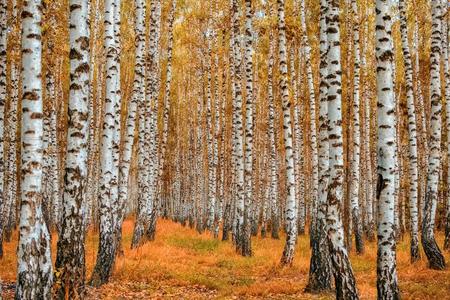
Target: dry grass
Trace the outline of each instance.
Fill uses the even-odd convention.
[[[300,237],[293,266],[288,268],[280,268],[279,261],[283,248],[284,240],[278,240],[255,238],[253,242],[254,256],[250,258],[243,258],[236,254],[231,243],[214,240],[208,233],[200,235],[195,231],[164,220],[159,221],[156,241],[147,244],[136,250],[129,249],[133,227],[133,220],[127,220],[124,225],[124,245],[125,255],[118,259],[111,283],[98,290],[89,289],[90,298],[117,299],[179,298],[194,299],[217,298],[221,299],[240,298],[297,299],[332,299],[334,295],[318,295],[304,294],[303,290],[307,282],[310,252],[309,247],[309,237]],[[450,299],[450,270],[440,271],[428,270],[425,259],[413,265],[409,261],[409,248],[407,239],[398,244],[398,270],[402,299]],[[366,253],[361,256],[351,253],[352,264],[357,277],[358,288],[362,299],[376,299],[376,244],[366,244]],[[0,277],[7,282],[14,281],[16,273],[15,243],[5,243],[5,257],[1,260]],[[88,275],[94,266],[98,236],[90,232],[87,239],[86,252]],[[450,253],[446,252],[446,261],[450,261]],[[442,236],[438,235],[439,244],[442,245]],[[17,240],[17,234],[12,239]]]

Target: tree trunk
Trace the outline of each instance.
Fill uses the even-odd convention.
[[[19,235],[19,243],[17,253],[18,264],[17,285],[15,299],[50,299],[53,279],[49,232],[44,221],[42,207],[43,194],[42,186],[43,142],[43,109],[41,68],[42,48],[41,38],[42,2],[38,0],[24,2],[22,13],[22,124],[22,156],[21,179],[21,193]]]
[[[396,246],[394,208],[395,202],[395,175],[396,138],[397,134],[396,129],[396,108],[393,81],[393,40],[391,32],[392,28],[392,21],[390,13],[390,2],[386,0],[377,0],[376,5],[376,45],[377,49],[376,53],[377,63],[377,94],[378,98],[377,107],[378,133],[377,155],[378,171],[377,187],[378,215],[377,233],[378,239],[377,266],[377,290],[379,299],[399,299],[400,297],[397,280],[396,259]]]
[[[319,185],[317,201],[317,212],[314,231],[314,239],[310,240],[312,249],[308,282],[306,289],[307,292],[316,292],[329,291],[332,289],[331,276],[331,262],[329,258],[329,251],[327,241],[327,235],[325,230],[326,222],[327,198],[329,175],[329,154],[328,131],[328,110],[327,95],[329,83],[327,79],[328,71],[328,61],[327,57],[328,49],[328,45],[326,31],[326,20],[329,9],[326,4],[326,0],[321,0],[320,5],[320,68],[319,113],[319,134],[318,161]],[[304,11],[304,0],[301,1],[302,6],[301,11]]]
[[[150,13],[150,36],[148,46],[149,52],[148,65],[146,69],[146,102],[149,102],[146,106],[146,138],[148,144],[146,149],[148,158],[150,160],[147,164],[147,180],[149,183],[148,195],[144,195],[147,199],[147,205],[149,220],[145,230],[145,235],[146,239],[151,241],[155,239],[156,229],[156,224],[158,212],[157,199],[158,167],[158,150],[159,146],[158,133],[157,118],[159,103],[158,99],[161,82],[160,81],[160,54],[159,47],[160,43],[161,17],[161,0],[156,0],[151,2]]]
[[[330,148],[329,149],[329,163],[330,173],[327,198],[326,228],[331,259],[334,273],[337,299],[358,299],[355,279],[346,248],[344,244],[344,230],[341,218],[341,212],[343,200],[343,171],[344,167],[343,156],[342,113],[341,93],[342,87],[340,56],[339,4],[338,0],[331,0],[328,5],[329,13],[328,11],[327,37],[329,49],[327,54],[328,62],[328,75],[329,83],[327,99],[328,105],[328,136]]]
[[[245,208],[244,172],[244,135],[242,109],[242,90],[241,86],[242,78],[241,71],[242,67],[240,34],[239,23],[240,10],[239,9],[239,4],[237,0],[232,0],[232,24],[233,44],[234,80],[233,84],[234,88],[235,130],[236,163],[236,213],[235,218],[236,237],[235,241],[237,251],[242,255],[246,255],[242,251],[242,247],[245,242],[244,228]]]
[[[253,67],[253,43],[253,28],[252,21],[253,15],[252,4],[252,0],[245,0],[245,20],[244,59],[245,81],[245,87],[246,91],[245,96],[246,119],[245,132],[245,142],[244,149],[245,153],[244,164],[244,181],[245,187],[244,216],[242,248],[241,252],[243,256],[252,256],[251,239],[251,221],[252,205],[254,205],[254,196],[253,191],[254,187],[253,180],[253,139],[254,117],[254,100]]]
[[[295,196],[295,171],[293,149],[291,114],[291,105],[289,97],[289,93],[287,77],[287,59],[285,9],[285,4],[284,0],[277,0],[278,8],[278,35],[279,53],[280,83],[279,81],[283,111],[283,127],[285,148],[286,174],[287,197],[286,200],[286,241],[281,261],[282,264],[287,265],[291,265],[293,261],[296,241],[297,241],[297,208]]]
[[[408,116],[409,150],[409,170],[410,182],[409,197],[410,219],[410,226],[411,242],[410,246],[411,262],[417,262],[420,258],[418,232],[418,185],[417,136],[416,114],[413,84],[413,73],[411,56],[408,41],[408,35],[406,5],[405,0],[399,0],[400,24],[400,28],[402,40],[402,45],[405,68],[406,89]]]
[[[450,67],[449,62],[450,48],[448,44],[450,40],[449,19],[449,9],[444,7],[448,1],[442,1],[444,11],[442,23],[443,24],[442,33],[442,37],[444,68],[445,88],[446,110],[447,116],[450,116]],[[446,251],[450,249],[450,192],[448,187],[450,183],[450,164],[448,159],[447,182],[447,191],[445,225],[445,238],[443,247]],[[447,137],[447,157],[450,158],[450,117],[446,117]]]
[[[165,166],[166,154],[167,142],[169,129],[169,125],[171,102],[171,93],[172,71],[173,30],[173,25],[175,16],[176,6],[176,2],[177,1],[173,0],[168,18],[168,29],[167,29],[169,37],[168,38],[166,80],[164,99],[163,126],[163,131],[161,143],[161,150],[158,163],[158,179],[157,188],[158,186],[157,195],[161,196],[162,188],[163,184],[162,177]]]
[[[2,245],[3,235],[3,229],[5,225],[6,216],[3,215],[4,207],[6,203],[4,195],[4,185],[5,165],[4,161],[5,115],[5,108],[7,93],[7,45],[7,3],[4,1],[0,3],[0,153],[2,153],[2,157],[0,157],[0,258],[3,258],[3,249]]]
[[[4,235],[0,235],[0,241],[3,237],[8,241],[10,240],[12,229],[12,221],[16,219],[17,185],[17,145],[19,144],[17,139],[19,90],[19,66],[20,62],[11,62],[10,71],[10,99],[9,108],[7,114],[7,118],[8,130],[7,135],[8,141],[6,166],[5,170],[6,176],[3,212],[3,225]],[[20,48],[19,42],[22,25],[18,16],[19,11],[17,3],[13,3],[12,12],[12,16],[15,21],[12,33],[9,38],[8,45],[12,54],[19,56],[18,52]]]
[[[99,245],[96,264],[92,275],[91,282],[92,286],[99,286],[108,282],[112,271],[115,259],[117,246],[115,236],[115,231],[118,218],[118,199],[119,161],[120,127],[121,100],[120,85],[120,47],[119,42],[120,20],[120,0],[106,0],[105,5],[105,39],[104,44],[106,55],[106,92],[101,155],[101,168],[99,200],[100,204],[100,232]]]
[[[89,90],[90,86],[89,77],[90,61],[88,0],[70,0],[70,23],[70,88],[68,114],[68,121],[67,148],[65,174],[65,184],[63,198],[63,211],[61,231],[58,242],[57,257],[55,266],[56,272],[55,280],[57,297],[62,299],[66,297],[78,299],[84,297],[85,267],[85,252],[84,248],[85,238],[82,209],[85,198],[84,193],[87,180],[87,147],[89,139],[88,108]]]
[[[144,227],[147,219],[147,201],[146,197],[149,192],[149,187],[146,178],[146,170],[148,162],[148,158],[145,151],[148,147],[149,141],[145,139],[146,129],[146,104],[147,106],[144,86],[145,76],[145,30],[146,8],[146,2],[143,0],[135,0],[135,33],[136,37],[135,42],[135,67],[134,74],[133,93],[132,97],[136,99],[137,103],[138,115],[138,185],[139,194],[138,192],[137,214],[132,241],[131,248],[137,247],[142,241],[144,234]]]
[[[273,32],[272,29],[269,33],[269,44],[268,67],[267,86],[268,108],[269,113],[268,120],[268,131],[269,153],[270,153],[269,160],[269,167],[270,169],[268,173],[269,189],[269,205],[271,209],[271,237],[275,239],[279,239],[279,221],[278,198],[278,186],[277,159],[275,129],[275,111],[274,102],[273,79],[274,73],[273,69],[274,65],[274,53],[275,49]],[[274,13],[271,5],[269,13],[272,17]]]
[[[360,71],[360,39],[358,15],[358,8],[356,0],[351,0],[351,7],[353,18],[353,41],[354,63],[353,94],[353,123],[352,129],[353,154],[351,158],[350,167],[351,165],[350,187],[351,215],[353,228],[355,236],[356,251],[359,255],[364,253],[364,246],[360,208],[359,199],[360,193],[359,189],[360,179],[360,154],[361,150],[360,143]]]
[[[438,189],[440,166],[440,155],[442,118],[441,115],[442,106],[441,101],[440,61],[441,51],[441,0],[431,0],[432,18],[432,27],[430,63],[431,70],[430,89],[431,113],[431,125],[429,145],[430,150],[428,172],[426,188],[424,212],[422,226],[422,244],[429,263],[429,267],[433,269],[442,270],[445,268],[445,260],[436,242],[434,234],[435,218],[436,210],[438,199]]]

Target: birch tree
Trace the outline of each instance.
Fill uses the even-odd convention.
[[[215,187],[216,184],[215,179],[215,167],[213,157],[213,151],[214,135],[212,121],[212,70],[211,66],[212,54],[212,41],[214,33],[213,31],[211,22],[209,22],[207,32],[205,33],[207,41],[206,70],[207,79],[206,94],[206,134],[207,144],[208,166],[208,198],[207,225],[208,229],[212,231],[214,222],[216,198]]]
[[[246,110],[245,115],[246,122],[245,133],[245,139],[244,178],[245,188],[244,217],[244,237],[242,247],[242,252],[244,256],[251,256],[252,252],[251,245],[251,233],[250,222],[252,218],[251,213],[254,198],[253,191],[253,139],[254,117],[254,100],[253,67],[253,17],[252,0],[245,0],[245,22],[244,59],[245,81],[245,99],[246,101],[245,106]]]
[[[285,10],[285,4],[284,0],[277,0],[278,8],[278,33],[279,55],[280,81],[279,83],[283,110],[283,127],[285,148],[287,197],[286,200],[286,230],[287,236],[283,254],[281,259],[281,263],[287,265],[293,262],[295,246],[297,237],[297,207],[295,197],[295,182],[294,159],[293,150],[292,131],[289,92],[287,78],[287,60]]]
[[[407,22],[406,5],[405,0],[399,0],[400,23],[400,27],[402,42],[402,46],[405,68],[406,90],[408,117],[409,149],[409,172],[410,182],[409,197],[410,219],[410,226],[411,242],[410,247],[411,261],[414,262],[420,259],[418,232],[418,181],[417,136],[416,113],[414,93],[412,61],[408,41],[408,33]]]
[[[242,251],[244,243],[243,239],[245,239],[244,230],[245,201],[244,178],[244,133],[242,111],[242,89],[241,85],[242,79],[241,68],[242,62],[240,40],[239,18],[240,14],[239,4],[237,0],[232,0],[232,25],[233,43],[232,47],[234,68],[233,84],[234,92],[234,112],[235,116],[233,121],[235,129],[235,134],[236,178],[236,202],[235,219],[236,237],[235,241],[237,250],[240,254],[245,255]]]
[[[293,91],[294,107],[293,112],[294,126],[293,124],[294,142],[294,157],[295,167],[296,187],[297,215],[298,215],[297,219],[298,234],[304,234],[305,223],[304,216],[304,195],[305,191],[304,186],[303,161],[303,135],[302,124],[300,124],[301,115],[300,114],[300,103],[298,90],[297,77],[295,69],[295,57],[296,51],[294,50],[294,46],[291,46],[290,53],[290,63],[291,83]]]
[[[106,90],[103,127],[103,131],[100,162],[101,166],[100,185],[99,199],[100,205],[100,234],[99,245],[96,264],[92,275],[91,282],[92,286],[99,286],[109,281],[113,266],[116,254],[117,244],[115,238],[118,215],[119,152],[121,99],[120,88],[120,46],[119,41],[120,19],[120,0],[105,0],[105,39],[104,44],[106,55]]]
[[[395,199],[395,186],[396,166],[395,162],[396,140],[396,107],[393,82],[393,57],[392,19],[390,13],[390,0],[376,0],[376,42],[377,74],[377,109],[378,131],[377,156],[377,199],[378,203],[377,232],[378,239],[377,258],[377,290],[379,299],[399,299],[400,295],[397,281],[396,258],[396,245],[394,211]]]
[[[311,59],[311,48],[308,37],[307,32],[305,8],[304,0],[301,0],[300,5],[300,13],[302,36],[302,46],[304,50],[305,62],[306,66],[307,86],[309,92],[310,136],[311,158],[312,172],[311,177],[312,187],[311,191],[312,195],[311,202],[312,202],[311,221],[311,228],[313,228],[310,234],[311,240],[315,239],[315,232],[317,217],[317,206],[319,194],[318,193],[319,186],[318,153],[317,131],[316,106],[316,101]]]
[[[279,239],[279,222],[278,199],[278,184],[277,161],[276,141],[275,134],[275,125],[274,127],[275,119],[274,94],[273,88],[274,58],[275,45],[274,44],[273,30],[269,31],[269,43],[268,66],[267,86],[268,108],[269,112],[268,121],[268,134],[270,159],[269,165],[270,171],[268,172],[269,178],[269,199],[271,210],[271,234],[272,238]],[[273,10],[271,6],[270,15],[273,15]]]
[[[5,162],[4,161],[5,156],[4,153],[5,118],[5,108],[7,93],[7,45],[7,2],[1,2],[0,5],[0,152],[2,155],[0,158],[0,259],[3,255],[3,249],[2,245],[4,222],[6,218],[3,214],[5,204],[4,189]]]
[[[15,299],[32,299],[37,298],[50,299],[53,278],[52,273],[52,264],[50,250],[50,236],[43,217],[42,177],[43,151],[43,110],[41,66],[42,50],[41,38],[42,34],[41,22],[42,18],[42,2],[38,0],[24,2],[21,15],[22,25],[22,71],[21,75],[22,85],[22,139],[21,194],[20,210],[19,241],[17,256],[18,273]]]
[[[372,94],[370,86],[368,86],[368,66],[367,62],[368,44],[368,22],[365,22],[363,45],[361,53],[361,62],[362,76],[364,83],[362,86],[362,98],[364,106],[364,117],[363,136],[364,143],[362,144],[364,161],[364,181],[361,183],[366,186],[365,193],[365,233],[369,241],[373,241],[375,239],[374,234],[374,219],[373,215],[374,211],[373,207],[374,191],[373,176],[374,178],[372,162],[371,144],[371,98]]]
[[[431,0],[432,26],[431,45],[430,64],[431,72],[430,87],[431,117],[430,128],[428,172],[426,188],[424,212],[422,226],[422,244],[429,263],[429,268],[441,270],[445,268],[445,260],[436,242],[434,234],[435,218],[436,210],[438,199],[438,187],[440,167],[440,154],[442,118],[441,113],[442,109],[441,98],[440,64],[441,54],[441,22],[442,18],[441,11],[441,0]]]
[[[89,91],[89,76],[90,64],[88,0],[70,0],[70,91],[69,95],[67,147],[63,201],[63,211],[61,231],[58,242],[57,257],[55,267],[57,275],[55,279],[58,297],[80,298],[84,297],[85,265],[85,253],[84,249],[85,237],[85,231],[83,225],[82,204],[85,200],[85,184],[87,180],[87,148],[89,137],[88,111]]]
[[[353,151],[350,164],[351,172],[350,192],[351,202],[351,213],[354,232],[355,236],[356,250],[358,254],[362,254],[364,251],[364,245],[360,210],[359,207],[359,199],[360,193],[359,189],[360,185],[360,166],[361,150],[360,143],[361,139],[360,134],[360,56],[360,37],[358,15],[358,6],[356,0],[351,0],[351,9],[353,17],[353,43],[354,65],[353,90],[353,102],[352,123]]]
[[[442,31],[443,59],[444,63],[445,92],[446,106],[446,111],[448,117],[450,114],[450,65],[449,60],[450,52],[450,48],[448,44],[450,40],[449,15],[449,9],[445,7],[447,1],[442,1],[443,9],[444,10],[442,22],[443,26]],[[450,193],[447,194],[445,229],[444,249],[449,250],[450,248]],[[450,135],[447,134],[447,157],[450,158]],[[450,118],[447,118],[446,121],[447,133],[450,132]],[[447,182],[447,186],[450,182],[450,173],[448,173]],[[450,164],[447,169],[450,170]]]
[[[140,243],[143,236],[147,210],[147,200],[145,197],[148,193],[148,183],[146,179],[146,154],[145,150],[148,142],[145,138],[146,108],[146,98],[144,85],[145,81],[145,30],[146,8],[146,0],[135,0],[135,63],[133,89],[132,95],[133,101],[137,101],[138,125],[138,173],[137,175],[139,195],[138,193],[137,214],[133,235],[131,248],[134,248]]]
[[[147,142],[146,153],[148,160],[146,164],[147,179],[149,183],[148,195],[144,195],[147,199],[147,204],[149,219],[145,232],[146,239],[150,240],[154,240],[156,232],[157,204],[156,200],[158,177],[158,157],[159,141],[157,131],[157,116],[159,104],[158,99],[160,87],[160,49],[161,11],[161,0],[151,1],[150,12],[150,16],[148,48],[148,60],[146,70],[146,102],[148,103],[146,106],[146,138]]]
[[[15,209],[17,197],[17,169],[17,147],[19,143],[17,131],[18,125],[19,82],[20,75],[19,70],[19,66],[20,62],[16,62],[12,61],[10,65],[10,98],[9,107],[7,113],[7,135],[8,145],[6,167],[5,174],[6,176],[3,211],[3,223],[4,235],[0,235],[0,240],[4,237],[9,241],[11,234],[12,220],[15,219]],[[19,56],[20,44],[16,41],[20,40],[20,36],[22,25],[19,15],[19,10],[17,2],[13,0],[12,7],[12,19],[16,21],[11,24],[13,29],[8,40],[8,46],[11,47],[11,53],[14,57]]]
[[[328,50],[327,31],[327,15],[329,10],[326,0],[320,0],[320,69],[319,112],[319,133],[318,156],[318,171],[319,179],[316,220],[314,224],[314,237],[311,241],[311,256],[308,283],[305,291],[312,292],[328,291],[331,290],[331,262],[329,258],[329,252],[325,228],[326,224],[327,195],[329,176],[329,153],[328,130],[328,109],[327,96],[329,83],[327,79],[328,69],[328,61],[327,56]],[[301,1],[301,11],[304,11],[304,1]]]
[[[341,212],[343,200],[343,148],[341,98],[342,85],[340,55],[339,1],[335,0],[330,0],[328,4],[327,32],[328,50],[327,56],[328,62],[327,78],[329,82],[327,98],[328,104],[328,123],[329,159],[329,181],[327,199],[326,228],[330,254],[336,285],[336,295],[337,299],[358,299],[355,279],[346,248],[344,244],[344,230],[341,218]]]
[[[158,194],[161,195],[162,183],[162,176],[165,165],[166,154],[168,134],[169,128],[169,117],[171,105],[171,93],[172,71],[172,63],[173,41],[173,30],[176,8],[176,0],[172,0],[171,7],[168,18],[168,37],[167,56],[166,79],[164,98],[163,126],[163,130],[161,144],[161,152],[159,158],[158,181]]]

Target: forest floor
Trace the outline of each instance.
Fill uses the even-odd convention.
[[[158,221],[157,236],[155,242],[150,242],[135,250],[130,250],[133,227],[133,220],[127,220],[124,224],[123,242],[125,254],[117,260],[111,282],[98,289],[88,288],[88,299],[335,299],[333,294],[311,295],[303,292],[307,283],[310,257],[309,236],[299,236],[293,267],[280,268],[279,263],[284,244],[283,237],[279,240],[254,238],[252,242],[254,257],[244,258],[237,255],[231,243],[213,239],[209,233],[199,234],[194,230],[165,220]],[[425,258],[412,266],[409,261],[409,242],[406,238],[398,243],[398,272],[402,299],[450,299],[450,266],[444,271],[428,270]],[[376,299],[376,243],[367,243],[365,255],[359,256],[352,252],[351,257],[352,265],[357,277],[357,286],[362,299]],[[16,261],[17,233],[14,234],[13,242],[4,244],[5,248],[4,258],[0,262],[0,277],[4,285],[4,299],[12,299],[14,292],[16,269]],[[87,236],[86,251],[87,272],[89,277],[95,262],[98,234],[91,231]],[[442,235],[438,233],[438,243],[442,246]],[[446,252],[446,261],[450,264],[450,253]],[[56,248],[55,237],[52,246]]]

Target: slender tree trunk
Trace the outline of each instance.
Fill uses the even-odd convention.
[[[440,166],[440,155],[442,118],[441,113],[442,109],[441,98],[440,64],[441,48],[441,0],[431,0],[432,18],[431,52],[430,63],[431,71],[430,90],[431,112],[431,125],[429,145],[430,151],[428,172],[426,188],[425,201],[422,229],[422,244],[429,263],[429,267],[433,269],[442,270],[445,268],[445,260],[436,242],[434,234],[436,208],[438,200],[438,189]]]
[[[378,220],[377,230],[378,242],[377,265],[377,290],[379,299],[400,299],[399,289],[397,281],[396,258],[396,245],[394,211],[395,197],[395,151],[397,151],[396,144],[396,109],[393,80],[393,40],[391,32],[392,28],[392,21],[390,13],[390,1],[384,0],[377,0],[376,5],[376,37],[377,79],[377,92],[378,100],[377,104],[378,138],[377,150],[378,176],[377,182]]]
[[[156,232],[156,224],[158,212],[157,199],[158,167],[158,150],[159,146],[157,120],[158,109],[159,105],[160,75],[160,55],[159,47],[160,43],[161,17],[161,0],[156,0],[151,2],[150,11],[150,26],[149,24],[150,36],[148,46],[149,52],[146,80],[146,101],[150,104],[147,104],[146,121],[146,128],[148,144],[146,154],[150,161],[147,165],[147,179],[149,183],[149,196],[145,195],[148,202],[147,208],[148,208],[149,221],[146,225],[145,236],[150,241],[154,240]]]
[[[286,241],[281,261],[282,265],[291,265],[293,261],[296,241],[297,239],[297,208],[295,196],[295,172],[292,135],[291,114],[291,105],[289,97],[289,93],[287,75],[287,57],[285,11],[285,4],[284,0],[277,0],[278,8],[278,33],[279,55],[280,81],[279,83],[280,87],[283,111],[283,125],[286,161],[286,183],[287,187],[286,210]]]
[[[87,181],[87,148],[89,137],[88,111],[89,91],[90,86],[89,77],[90,61],[88,0],[70,0],[70,54],[70,88],[68,114],[67,155],[66,153],[65,182],[63,201],[63,213],[61,231],[58,242],[57,257],[55,266],[56,272],[55,281],[58,298],[83,298],[84,294],[85,271],[85,252],[84,248],[85,238],[85,232],[83,224],[82,204],[85,200],[85,185]]]
[[[222,169],[219,164],[219,140],[221,133],[220,121],[222,112],[220,102],[224,103],[226,98],[220,99],[219,94],[219,57],[217,53],[215,54],[214,63],[215,72],[214,81],[215,88],[214,101],[214,109],[215,113],[214,126],[213,160],[215,182],[214,190],[216,195],[215,215],[214,216],[213,228],[214,238],[218,238],[220,221],[222,217],[223,205],[223,188],[222,190],[223,183],[223,179],[222,174],[219,173]]]
[[[43,140],[43,109],[41,68],[42,48],[41,38],[42,2],[38,0],[24,2],[22,14],[22,106],[22,156],[21,179],[21,193],[19,233],[17,285],[15,299],[51,299],[51,290],[53,278],[52,273],[52,264],[50,250],[50,236],[43,217],[42,188]]]
[[[409,150],[409,170],[410,182],[409,197],[410,219],[410,228],[411,242],[410,246],[411,262],[418,261],[420,258],[418,232],[418,162],[416,113],[415,104],[413,85],[413,73],[411,56],[408,41],[408,35],[406,5],[405,0],[399,0],[400,22],[400,28],[402,40],[402,45],[405,68],[406,89],[408,116]]]
[[[139,193],[138,194],[137,215],[133,235],[131,247],[134,248],[140,244],[144,233],[144,228],[147,217],[147,200],[145,197],[148,193],[149,186],[145,176],[146,172],[147,160],[145,151],[148,142],[145,138],[145,116],[146,98],[144,85],[145,75],[145,30],[146,8],[146,4],[145,0],[135,0],[135,67],[134,71],[133,100],[137,102],[138,116],[138,186]]]
[[[3,249],[2,245],[3,235],[3,229],[5,225],[6,216],[3,215],[4,207],[6,203],[4,195],[4,189],[5,165],[4,158],[5,122],[5,108],[7,93],[7,19],[7,3],[3,0],[0,4],[0,152],[2,155],[0,158],[0,258],[3,258]],[[1,295],[1,288],[0,293]]]
[[[17,139],[19,90],[19,66],[20,62],[11,61],[10,74],[10,99],[9,108],[7,114],[7,120],[8,128],[7,136],[8,140],[6,168],[6,176],[3,212],[4,223],[3,224],[4,235],[0,235],[0,240],[4,237],[8,242],[11,237],[13,224],[16,219],[17,185],[17,145],[19,144]],[[20,34],[22,26],[19,15],[19,11],[17,3],[14,0],[12,7],[12,18],[15,20],[12,33],[9,38],[8,45],[10,48],[11,54],[16,57],[19,56],[20,44],[16,41],[20,40]]]
[[[158,163],[158,185],[157,195],[161,196],[163,183],[162,178],[163,173],[165,166],[167,144],[169,128],[169,122],[171,103],[171,93],[172,71],[173,30],[173,25],[175,16],[176,8],[176,2],[177,1],[173,0],[168,18],[168,38],[166,80],[164,99],[163,126],[163,131],[161,143],[161,150]]]
[[[236,237],[235,241],[237,250],[242,256],[247,254],[242,252],[242,247],[245,242],[244,228],[245,208],[244,172],[244,135],[242,109],[242,89],[241,87],[242,77],[241,73],[242,65],[239,20],[240,13],[238,0],[232,0],[232,20],[233,42],[233,48],[234,76],[233,76],[235,111],[235,125],[236,169],[236,214],[235,219]]]
[[[295,166],[296,188],[297,221],[298,234],[304,234],[305,224],[303,208],[304,208],[304,195],[305,191],[304,186],[303,159],[303,131],[300,122],[301,117],[300,114],[300,104],[295,67],[295,53],[294,46],[291,46],[290,55],[291,83],[293,91],[294,106],[293,115],[294,123],[293,130],[295,139],[294,140],[294,158]]]
[[[447,1],[442,1],[445,14],[443,14],[443,18],[442,23],[443,25],[442,32],[443,55],[444,65],[445,90],[446,108],[447,117],[450,116],[450,66],[449,64],[450,48],[448,44],[450,40],[449,19],[449,9],[445,7]],[[447,187],[446,211],[445,222],[445,237],[443,249],[450,250],[450,191]],[[449,186],[450,182],[450,134],[449,136],[450,128],[450,118],[448,117],[446,118],[447,136],[447,155],[448,161],[447,186]]]
[[[320,67],[319,114],[319,132],[318,163],[319,181],[317,213],[314,231],[315,238],[311,240],[311,246],[312,250],[310,264],[308,283],[306,290],[308,292],[315,292],[330,291],[332,287],[331,279],[331,262],[329,258],[329,251],[327,241],[327,235],[325,230],[326,223],[327,197],[329,177],[329,153],[328,130],[328,109],[327,96],[329,83],[327,79],[328,71],[328,61],[327,56],[328,50],[328,46],[326,30],[327,22],[327,16],[329,9],[325,0],[321,0],[320,5]],[[304,11],[304,0],[302,3],[301,11]]]
[[[273,33],[272,30],[269,34],[269,50],[268,73],[268,82],[267,86],[268,90],[269,115],[268,122],[268,134],[270,158],[269,167],[270,165],[269,180],[270,190],[269,195],[270,195],[269,199],[271,210],[271,234],[272,238],[279,239],[279,222],[278,199],[278,185],[277,162],[276,142],[275,133],[275,113],[273,89],[273,77],[274,55],[274,47],[275,49]],[[271,15],[273,15],[272,8],[271,10]]]
[[[225,170],[227,166],[225,158],[227,147],[225,140],[227,132],[226,127],[227,122],[225,112],[226,112],[227,86],[227,71],[225,59],[223,63],[222,76],[222,87],[220,119],[220,156],[219,160],[220,166],[219,194],[220,207],[221,206],[223,211],[219,214],[219,218],[217,226],[219,226],[220,218],[222,219],[222,228],[224,234],[227,230],[227,226],[226,219],[227,209],[228,203],[226,202],[225,191],[226,176],[227,174]],[[223,39],[223,48],[225,48],[225,39]],[[222,238],[226,236],[223,234]],[[225,30],[223,33],[225,34]]]
[[[350,186],[351,208],[351,214],[356,246],[356,251],[359,255],[364,253],[364,246],[362,226],[359,199],[360,193],[359,189],[360,183],[360,154],[361,150],[360,143],[360,72],[360,39],[358,15],[358,8],[356,0],[351,0],[351,6],[353,17],[353,41],[354,63],[353,94],[353,122],[352,127],[353,131],[352,135],[353,149],[353,155],[351,158],[351,179]]]
[[[310,235],[311,243],[315,238],[316,231],[315,233],[316,226],[319,197],[318,191],[319,187],[318,153],[316,107],[316,101],[311,58],[311,48],[308,37],[307,32],[305,8],[304,0],[301,0],[301,6],[300,10],[301,18],[301,26],[303,35],[302,38],[302,45],[304,50],[305,62],[306,66],[307,86],[309,94],[310,125],[311,166],[312,170],[311,179],[312,183],[311,192],[312,195],[311,200],[311,210],[310,214],[311,218],[310,231]]]
[[[252,256],[251,239],[251,214],[254,197],[253,191],[254,187],[253,180],[253,139],[254,117],[254,100],[253,67],[253,46],[252,42],[253,38],[253,28],[252,21],[253,15],[252,4],[252,0],[245,0],[245,33],[244,59],[245,81],[246,89],[245,98],[246,102],[245,106],[246,110],[245,115],[246,115],[245,142],[244,151],[245,149],[244,168],[244,187],[245,191],[244,212],[244,228],[241,252],[243,256]]]
[[[106,91],[101,154],[101,168],[99,201],[100,203],[100,234],[99,245],[96,264],[92,275],[91,282],[92,286],[99,286],[108,282],[112,271],[115,259],[117,246],[115,236],[118,217],[118,201],[119,159],[121,96],[120,89],[120,48],[119,41],[120,19],[120,0],[106,0],[105,5],[105,38],[106,66]]]
[[[207,144],[208,166],[208,201],[207,205],[208,209],[207,214],[207,223],[206,225],[209,230],[213,229],[216,201],[216,196],[214,187],[216,183],[214,178],[215,174],[214,175],[215,168],[213,158],[213,144],[214,136],[212,122],[212,72],[211,64],[212,56],[212,36],[207,36],[207,49],[206,64],[207,84],[206,91],[206,132]],[[209,30],[213,31],[212,30],[211,24],[209,24]]]
[[[60,177],[58,134],[58,122],[57,110],[59,99],[56,93],[54,68],[58,63],[47,65],[45,80],[46,90],[46,95],[48,111],[44,118],[44,166],[43,173],[45,177],[44,184],[44,197],[48,202],[46,205],[48,216],[47,224],[49,229],[56,228],[59,233],[62,226],[60,222],[61,216],[60,181]],[[48,40],[52,37],[47,37],[47,48],[46,54],[51,55],[54,50],[54,43]],[[51,27],[54,28],[56,21],[53,15],[49,21]],[[51,6],[46,9],[49,10],[56,8]]]
[[[343,156],[342,113],[341,93],[342,87],[340,56],[339,4],[338,0],[330,0],[329,5],[327,32],[327,38],[329,47],[327,55],[328,61],[328,75],[329,83],[327,100],[328,102],[328,119],[329,159],[330,176],[328,188],[327,200],[326,227],[329,247],[335,280],[337,299],[358,299],[355,279],[346,248],[344,244],[344,230],[341,218],[341,212],[343,200],[343,171],[344,167]]]
[[[368,70],[366,56],[368,45],[368,29],[366,24],[366,33],[364,39],[364,45],[361,57],[361,66],[362,64],[364,82],[363,89],[364,113],[364,143],[363,143],[365,167],[365,173],[364,178],[366,201],[365,205],[366,221],[366,225],[365,232],[368,240],[373,242],[375,238],[374,233],[374,221],[373,198],[374,200],[373,177],[371,142],[371,93],[368,86],[368,75],[367,68]]]

